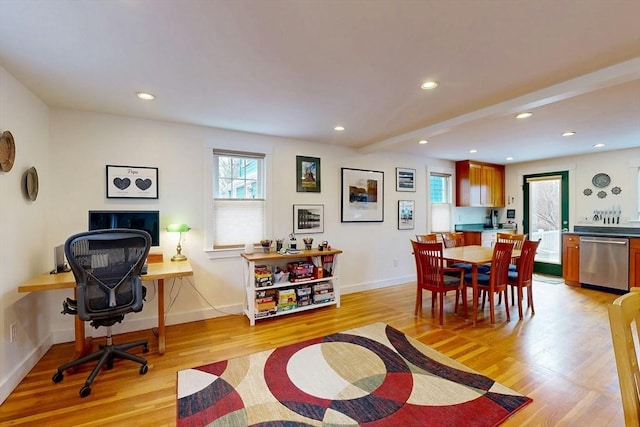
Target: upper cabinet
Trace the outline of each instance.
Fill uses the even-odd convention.
[[[505,207],[504,186],[504,165],[499,165],[466,160],[462,161],[456,162],[456,206],[465,207]]]

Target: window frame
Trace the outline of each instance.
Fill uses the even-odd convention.
[[[240,255],[244,249],[244,243],[239,247],[214,247],[214,240],[215,232],[213,215],[214,211],[214,167],[215,158],[211,150],[235,152],[242,152],[250,154],[264,153],[263,168],[263,176],[264,182],[263,186],[264,196],[264,231],[267,236],[272,233],[273,204],[271,200],[273,175],[271,166],[273,161],[273,148],[271,143],[263,141],[248,142],[243,139],[256,139],[249,137],[240,138],[236,135],[229,135],[222,144],[218,141],[212,142],[206,142],[203,146],[204,177],[203,196],[203,203],[204,233],[203,240],[204,246],[203,250],[209,259],[215,259],[234,258]]]

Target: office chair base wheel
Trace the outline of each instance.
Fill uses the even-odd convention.
[[[85,385],[85,386],[82,387],[79,392],[80,397],[83,398],[89,396],[91,392],[91,388],[90,387]]]
[[[148,371],[148,364],[147,366],[146,364],[141,366],[139,371],[141,376],[147,373]]]
[[[58,383],[62,381],[64,377],[63,373],[62,372],[58,372],[52,377],[52,381],[55,383]]]

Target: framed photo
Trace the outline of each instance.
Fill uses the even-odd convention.
[[[415,192],[416,190],[415,182],[416,178],[416,170],[408,168],[396,168],[396,191],[411,192]]]
[[[300,156],[296,156],[296,172],[297,176],[296,180],[297,186],[297,192],[320,192],[321,190],[320,158]]]
[[[346,168],[342,168],[341,222],[383,222],[384,206],[384,172],[378,171]]]
[[[106,165],[106,198],[141,198],[158,199],[158,168],[148,167],[124,166]]]
[[[294,234],[324,233],[324,205],[293,205],[293,219],[294,223],[293,226]]]
[[[414,229],[415,219],[415,201],[411,200],[398,200],[398,229],[403,230]]]

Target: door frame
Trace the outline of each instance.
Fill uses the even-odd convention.
[[[561,176],[561,182],[560,195],[561,223],[560,233],[569,230],[569,171],[559,171],[555,172],[538,173],[523,175],[523,232],[530,235],[529,224],[529,185],[527,181],[528,178],[542,178],[552,176]],[[534,272],[556,276],[562,276],[562,243],[560,240],[559,247],[561,259],[559,264],[539,262],[534,262]]]

